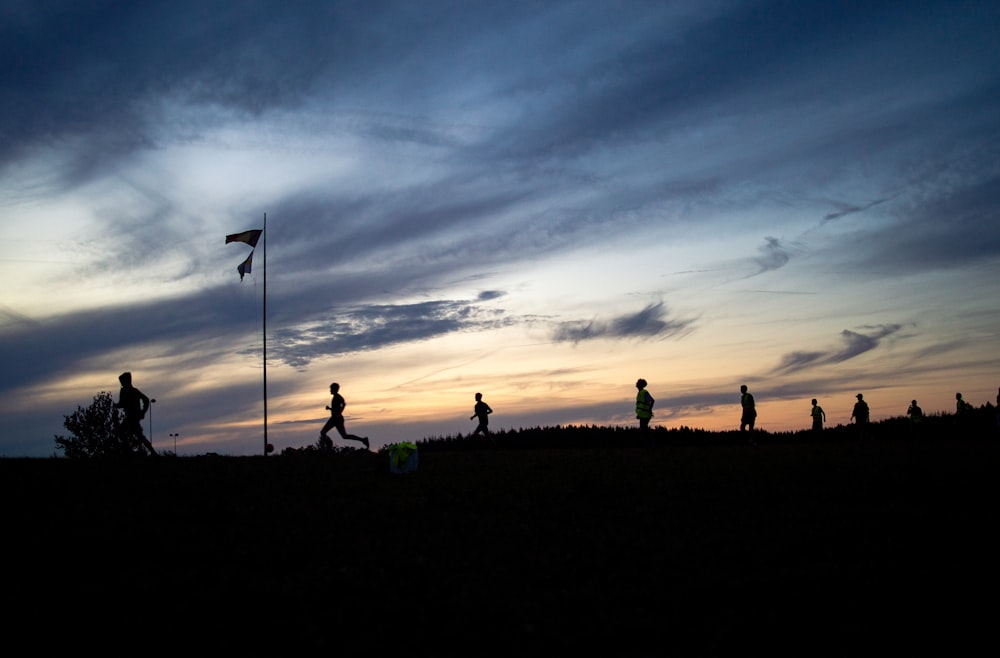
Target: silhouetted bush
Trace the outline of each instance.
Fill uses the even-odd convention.
[[[65,456],[72,459],[84,459],[106,457],[138,456],[147,454],[138,437],[119,432],[123,415],[114,405],[112,395],[108,392],[100,392],[95,396],[91,405],[85,408],[80,405],[73,414],[64,417],[64,426],[72,436],[54,436],[57,449],[64,451]]]

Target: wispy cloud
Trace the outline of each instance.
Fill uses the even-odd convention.
[[[842,346],[816,351],[796,351],[784,354],[781,359],[779,364],[774,370],[774,374],[787,374],[801,371],[820,366],[843,362],[875,349],[879,346],[882,340],[898,332],[903,326],[896,324],[891,324],[867,328],[867,333],[844,329],[841,333]]]
[[[839,210],[826,214],[823,218],[823,222],[832,221],[843,217],[849,215],[863,212],[888,202],[898,197],[900,195],[893,195],[893,196],[877,199],[866,204],[860,206],[847,203],[834,203],[839,206]]]
[[[754,259],[758,267],[757,275],[762,273],[779,269],[787,264],[790,259],[790,255],[787,249],[782,245],[780,240],[771,236],[765,237],[765,243],[758,248],[761,255]]]
[[[275,331],[269,346],[269,355],[295,368],[303,368],[316,358],[345,355],[353,352],[374,350],[402,343],[416,342],[448,334],[465,331],[493,329],[509,325],[516,322],[499,309],[485,309],[465,301],[432,301],[415,304],[380,305],[348,309],[332,313],[326,317]],[[500,291],[489,291],[483,299],[494,299],[502,295]]]
[[[671,318],[663,302],[649,305],[637,313],[624,315],[607,320],[574,321],[561,323],[554,330],[552,336],[555,341],[576,343],[589,340],[613,338],[658,337],[663,338],[685,334],[693,325],[692,319]]]

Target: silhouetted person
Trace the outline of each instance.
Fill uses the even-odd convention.
[[[742,408],[740,430],[743,431],[748,430],[753,431],[757,414],[753,395],[749,393],[746,385],[740,386],[741,396],[741,410]]]
[[[124,419],[119,431],[126,437],[135,437],[148,451],[152,456],[158,456],[150,441],[145,437],[141,423],[149,409],[150,403],[149,398],[133,385],[131,372],[124,372],[118,377],[121,385],[118,402],[114,404],[114,408],[123,409]]]
[[[369,439],[366,437],[360,437],[346,432],[343,411],[346,406],[346,401],[339,393],[340,384],[336,383],[330,383],[330,392],[332,395],[331,405],[324,407],[331,412],[331,417],[325,424],[322,429],[320,435],[320,447],[326,450],[332,449],[333,445],[328,433],[330,429],[336,428],[343,439],[355,441],[362,443],[366,449],[369,448]]]
[[[856,425],[861,426],[867,425],[870,418],[870,411],[868,405],[863,399],[863,395],[859,393],[856,395],[857,401],[854,406],[851,417],[854,421]]]
[[[854,405],[851,416],[854,421],[857,430],[860,437],[867,437],[868,433],[868,425],[870,418],[870,411],[868,405],[863,399],[863,395],[859,393],[856,396],[857,401]]]
[[[955,394],[956,402],[956,413],[960,415],[967,414],[973,410],[973,406],[963,399],[961,392]]]
[[[812,403],[811,416],[813,421],[812,426],[813,431],[817,432],[823,430],[823,424],[826,420],[825,411],[818,404],[816,399],[811,399],[811,405]]]
[[[474,413],[469,420],[478,419],[478,425],[470,436],[470,438],[481,433],[485,438],[490,438],[490,434],[488,426],[489,421],[488,417],[493,411],[489,405],[482,400],[482,393],[477,392],[475,395],[476,402],[474,408]]]
[[[649,423],[653,415],[653,408],[655,401],[651,395],[646,389],[647,381],[641,378],[636,381],[637,394],[635,408],[636,417],[639,421],[639,429],[644,431],[648,429]]]
[[[923,412],[916,400],[912,400],[907,410],[907,415],[909,419],[909,425],[911,433],[918,435],[922,434],[923,421],[924,417]]]
[[[740,404],[741,402],[741,417],[740,430],[741,432],[749,430],[747,442],[752,445],[756,445],[756,441],[753,437],[753,432],[757,415],[754,397],[749,393],[747,385],[741,385],[740,389],[741,395]]]

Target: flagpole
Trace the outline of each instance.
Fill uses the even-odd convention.
[[[266,457],[268,453],[267,420],[267,389],[266,366],[266,262],[266,244],[267,240],[266,233],[266,211],[264,214],[264,222],[262,234],[263,240],[263,301],[262,325],[263,347],[263,403],[264,425],[264,456]]]
[[[255,229],[227,235],[225,240],[226,244],[233,242],[239,242],[247,244],[254,250],[262,236],[264,240],[263,251],[263,301],[262,324],[262,340],[263,348],[262,352],[263,394],[264,455],[268,455],[270,446],[267,435],[267,391],[266,368],[267,361],[266,350],[266,211],[264,217],[264,225],[262,229]],[[252,271],[252,260],[254,252],[252,250],[250,254],[236,269],[240,275],[240,280],[243,281],[244,275]]]

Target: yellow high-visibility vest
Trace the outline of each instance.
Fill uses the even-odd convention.
[[[636,401],[636,414],[637,418],[652,418],[652,406],[649,400],[649,395],[644,388],[638,391]]]

